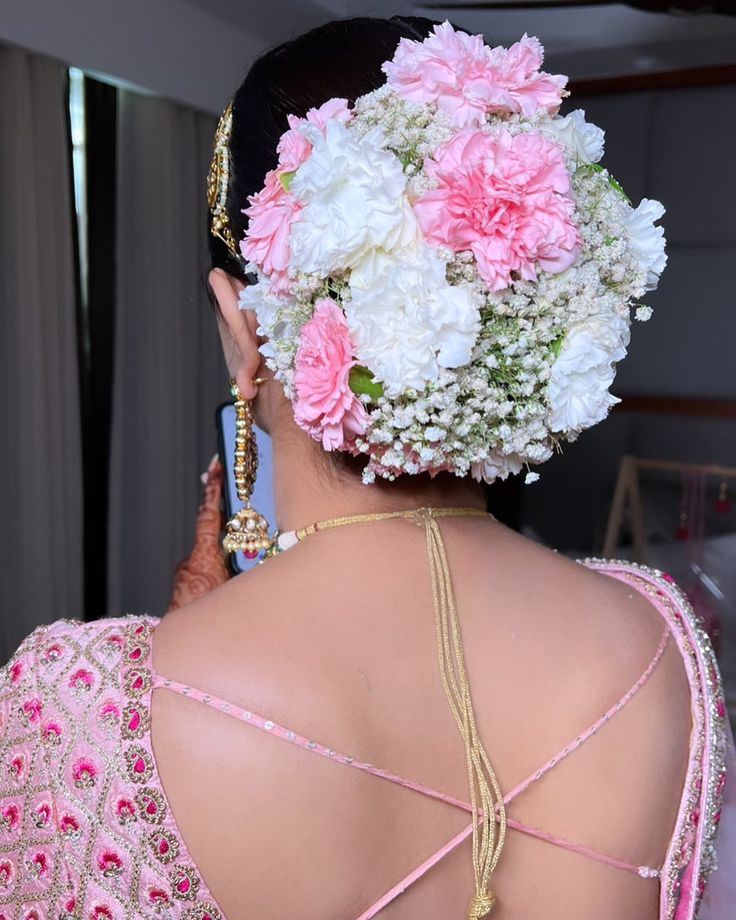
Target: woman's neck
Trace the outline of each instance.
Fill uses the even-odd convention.
[[[485,510],[485,499],[481,487],[471,479],[445,475],[430,480],[425,476],[420,477],[405,475],[392,482],[377,480],[374,485],[365,486],[358,475],[340,469],[330,456],[319,457],[320,447],[302,435],[296,436],[290,433],[285,437],[273,435],[273,484],[276,503],[277,525],[280,531],[297,529],[315,522],[350,514],[375,513],[421,507],[473,507]]]

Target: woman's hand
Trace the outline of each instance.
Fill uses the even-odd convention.
[[[190,556],[178,564],[176,568],[172,593],[167,612],[186,605],[229,579],[230,575],[221,545],[220,536],[223,526],[223,518],[221,510],[221,501],[224,473],[223,465],[215,454],[206,474],[204,494],[197,515],[194,547]]]

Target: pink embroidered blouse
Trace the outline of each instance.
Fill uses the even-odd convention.
[[[159,619],[146,615],[129,615],[85,623],[65,618],[37,628],[22,643],[0,673],[0,920],[112,920],[175,917],[185,920],[226,920],[185,845],[158,775],[149,735],[151,694],[156,687],[180,693],[228,713],[248,725],[334,761],[470,811],[469,804],[336,751],[260,715],[154,672],[149,641]],[[509,803],[597,732],[638,692],[655,669],[668,642],[675,641],[683,659],[691,690],[692,722],[689,765],[674,832],[663,866],[636,866],[517,821],[509,820],[510,828],[642,877],[660,889],[660,920],[724,920],[735,915],[726,905],[728,884],[721,884],[713,905],[705,894],[708,878],[716,867],[716,847],[727,768],[733,769],[733,751],[718,668],[709,641],[685,598],[665,574],[627,564],[589,560],[584,563],[624,582],[648,596],[663,618],[663,635],[646,670],[622,698],[503,798]],[[470,824],[360,915],[359,920],[370,919],[472,834]],[[725,866],[712,877],[720,883]],[[732,836],[735,817],[729,813]]]

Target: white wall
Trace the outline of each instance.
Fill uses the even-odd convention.
[[[663,222],[668,242],[669,261],[658,290],[644,299],[655,309],[649,324],[634,324],[629,358],[621,364],[615,390],[621,393],[692,396],[736,399],[736,362],[733,355],[736,338],[736,220],[736,183],[733,178],[733,152],[736,148],[736,85],[579,98],[573,101],[607,132],[607,150],[603,162],[618,177],[636,204],[642,197],[659,198],[667,209]]]
[[[668,209],[663,221],[668,241],[669,262],[658,289],[644,299],[655,311],[648,324],[633,323],[630,355],[620,364],[613,390],[618,395],[662,395],[736,399],[736,220],[736,184],[733,179],[733,151],[736,147],[736,124],[730,114],[736,111],[736,85],[574,98],[575,107],[585,108],[588,119],[605,129],[607,149],[603,161],[637,203],[643,197],[658,198]],[[547,542],[564,549],[599,552],[621,454],[627,451],[641,456],[690,462],[736,465],[736,421],[648,415],[614,411],[609,419],[587,432],[541,469],[541,481],[523,490],[523,517]],[[676,483],[666,509],[676,522],[679,498]]]
[[[490,43],[512,43],[525,31],[539,36],[547,50],[548,69],[579,78],[736,62],[736,18],[720,15],[679,16],[646,13],[621,4],[589,6],[570,10],[521,7],[515,10],[429,9],[407,0],[0,0],[0,39],[58,58],[69,64],[122,80],[218,115],[256,53],[330,19],[351,15],[385,16],[417,13],[440,19],[450,16],[458,25],[473,32],[485,32]]]
[[[0,4],[0,39],[55,57],[71,65],[127,81],[135,86],[213,113],[219,113],[241,80],[250,61],[267,44],[265,39],[243,30],[190,3],[173,0],[57,0],[3,0]]]

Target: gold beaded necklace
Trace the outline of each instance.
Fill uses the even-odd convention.
[[[445,547],[438,521],[442,516],[487,517],[487,513],[475,508],[420,508],[410,510],[352,515],[316,522],[301,529],[280,534],[278,541],[280,550],[288,549],[307,537],[322,531],[345,525],[394,519],[412,519],[425,529],[434,607],[438,658],[444,691],[464,743],[473,822],[472,851],[475,885],[475,891],[468,908],[467,920],[479,920],[487,915],[494,906],[495,896],[489,885],[490,877],[500,857],[506,834],[506,816],[502,793],[488,756],[478,734],[467,675],[459,620]]]

